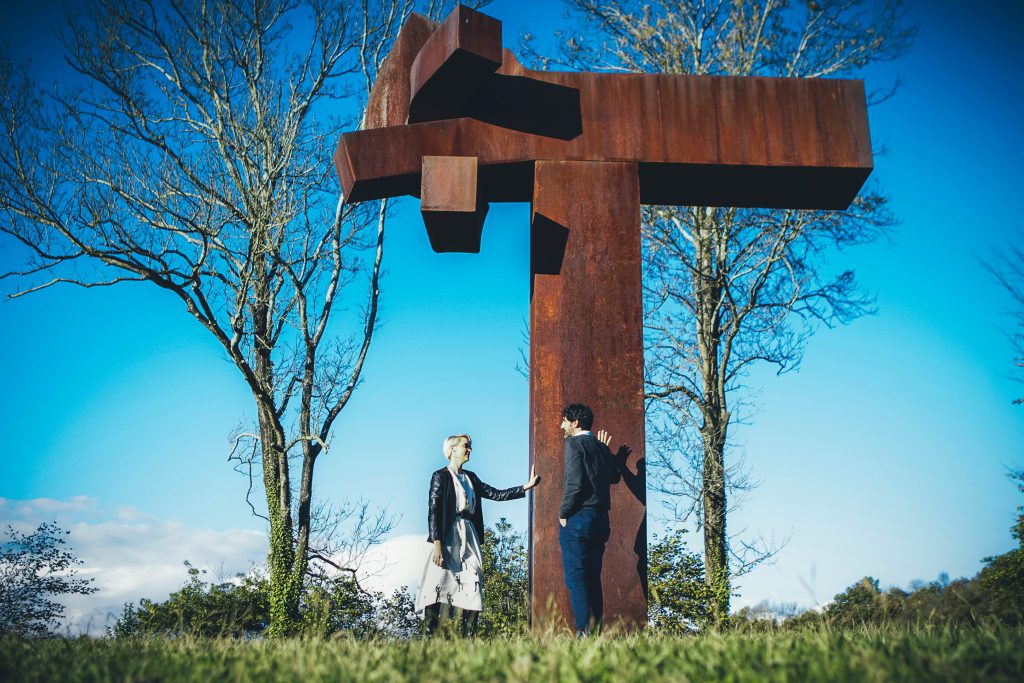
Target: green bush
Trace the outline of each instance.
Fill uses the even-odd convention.
[[[335,578],[320,577],[310,580],[305,588],[300,606],[299,636],[324,638],[345,635],[366,639],[385,638],[412,638],[420,632],[420,621],[415,614],[413,598],[405,587],[396,590],[389,598],[380,592],[369,592],[362,589],[352,577],[345,575]]]
[[[1010,530],[1019,547],[1001,555],[984,559],[987,565],[979,574],[978,581],[983,589],[988,593],[993,604],[992,612],[1002,620],[1010,623],[1019,624],[1024,623],[1024,506],[1019,506],[1017,522]],[[1010,472],[1010,478],[1015,481],[1019,491],[1024,494],[1024,469]]]
[[[506,637],[525,634],[528,628],[528,560],[524,536],[517,532],[505,518],[501,518],[493,529],[486,529],[481,550],[484,570],[484,607],[478,627],[478,635],[485,638]]]
[[[137,606],[126,604],[120,617],[108,633],[115,638],[149,637],[252,638],[263,634],[269,623],[269,580],[260,572],[236,576],[234,581],[213,584],[204,580],[204,572],[187,563],[189,577],[183,587],[161,603],[143,598]],[[404,588],[394,592],[391,597],[363,591],[353,579],[347,576],[335,578],[320,576],[308,578],[300,606],[299,635],[324,638],[344,634],[361,638],[412,637],[419,631],[419,622],[414,613],[412,598]]]
[[[235,582],[208,583],[204,580],[205,570],[199,570],[186,561],[188,578],[180,590],[173,593],[162,603],[143,598],[136,607],[126,603],[121,615],[108,633],[114,637],[164,636],[225,637],[250,637],[260,634],[269,625],[269,583],[264,575],[256,573],[246,576],[238,575]]]
[[[91,594],[98,590],[90,584],[94,580],[77,578],[78,566],[83,563],[69,549],[65,549],[65,539],[70,533],[53,522],[43,522],[29,535],[7,526],[7,540],[0,542],[0,635],[23,637],[42,637],[54,635],[63,623],[65,607],[52,598],[75,594]]]
[[[692,632],[708,624],[711,617],[710,608],[710,592],[705,583],[703,562],[698,554],[688,550],[684,538],[685,530],[676,530],[659,541],[656,536],[649,550],[648,586],[649,592],[648,610],[650,626],[653,631],[666,634],[683,634]]]

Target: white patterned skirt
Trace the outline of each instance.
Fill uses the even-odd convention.
[[[428,606],[438,603],[444,603],[466,610],[482,611],[483,587],[482,555],[479,540],[473,525],[469,520],[459,517],[453,523],[446,534],[444,542],[444,566],[440,567],[432,563],[433,545],[429,550],[415,602],[415,610],[420,613]]]

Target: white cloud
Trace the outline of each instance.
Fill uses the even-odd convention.
[[[370,590],[380,591],[387,595],[404,586],[414,593],[417,588],[432,545],[426,541],[423,534],[397,536],[387,540],[370,550],[361,565],[359,572],[361,585]]]
[[[80,496],[66,500],[38,499],[23,501],[0,498],[0,518],[20,531],[31,532],[40,522],[53,521],[72,532],[66,543],[83,563],[79,569],[79,576],[93,579],[98,592],[85,596],[70,596],[64,600],[68,627],[72,633],[83,632],[99,635],[116,620],[125,602],[136,603],[141,597],[160,601],[182,586],[188,575],[183,561],[188,560],[213,580],[226,579],[265,560],[267,549],[266,534],[261,531],[240,529],[220,530],[190,528],[179,522],[162,520],[129,507],[112,510],[105,509],[93,498]]]
[[[87,496],[75,496],[66,500],[59,500],[42,498],[22,501],[4,498],[0,498],[0,519],[19,530],[29,529],[43,521],[56,521],[63,526],[70,519],[80,520],[87,517],[98,510],[96,500]]]

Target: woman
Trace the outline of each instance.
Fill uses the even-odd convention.
[[[414,608],[424,613],[428,634],[433,634],[441,621],[453,617],[457,609],[462,611],[462,635],[474,635],[482,605],[483,578],[481,546],[484,528],[480,499],[485,498],[497,501],[505,501],[521,498],[540,481],[533,470],[527,484],[503,490],[496,489],[484,483],[471,471],[462,469],[462,465],[469,460],[472,449],[471,437],[461,434],[445,438],[443,449],[449,464],[433,473],[429,491],[428,523],[429,541],[433,543],[433,548],[426,563]]]

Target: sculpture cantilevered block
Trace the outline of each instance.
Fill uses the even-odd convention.
[[[846,209],[873,170],[863,83],[852,80],[539,72],[523,68],[501,44],[501,22],[460,6],[441,25],[413,14],[403,28],[372,89],[362,130],[342,135],[333,159],[348,202],[418,194],[431,243],[437,251],[477,251],[488,202],[531,201],[530,459],[545,480],[530,499],[531,616],[534,624],[552,619],[565,625],[570,609],[562,578],[556,526],[562,487],[560,409],[568,402],[590,403],[600,424],[621,444],[620,479],[612,491],[612,536],[604,558],[605,621],[635,628],[646,623],[646,505],[640,245],[640,204]]]
[[[425,156],[422,162],[421,187],[421,211],[431,245],[435,252],[458,252],[479,253],[482,226],[489,206],[480,200],[477,188],[477,175],[478,169],[476,157]]]

